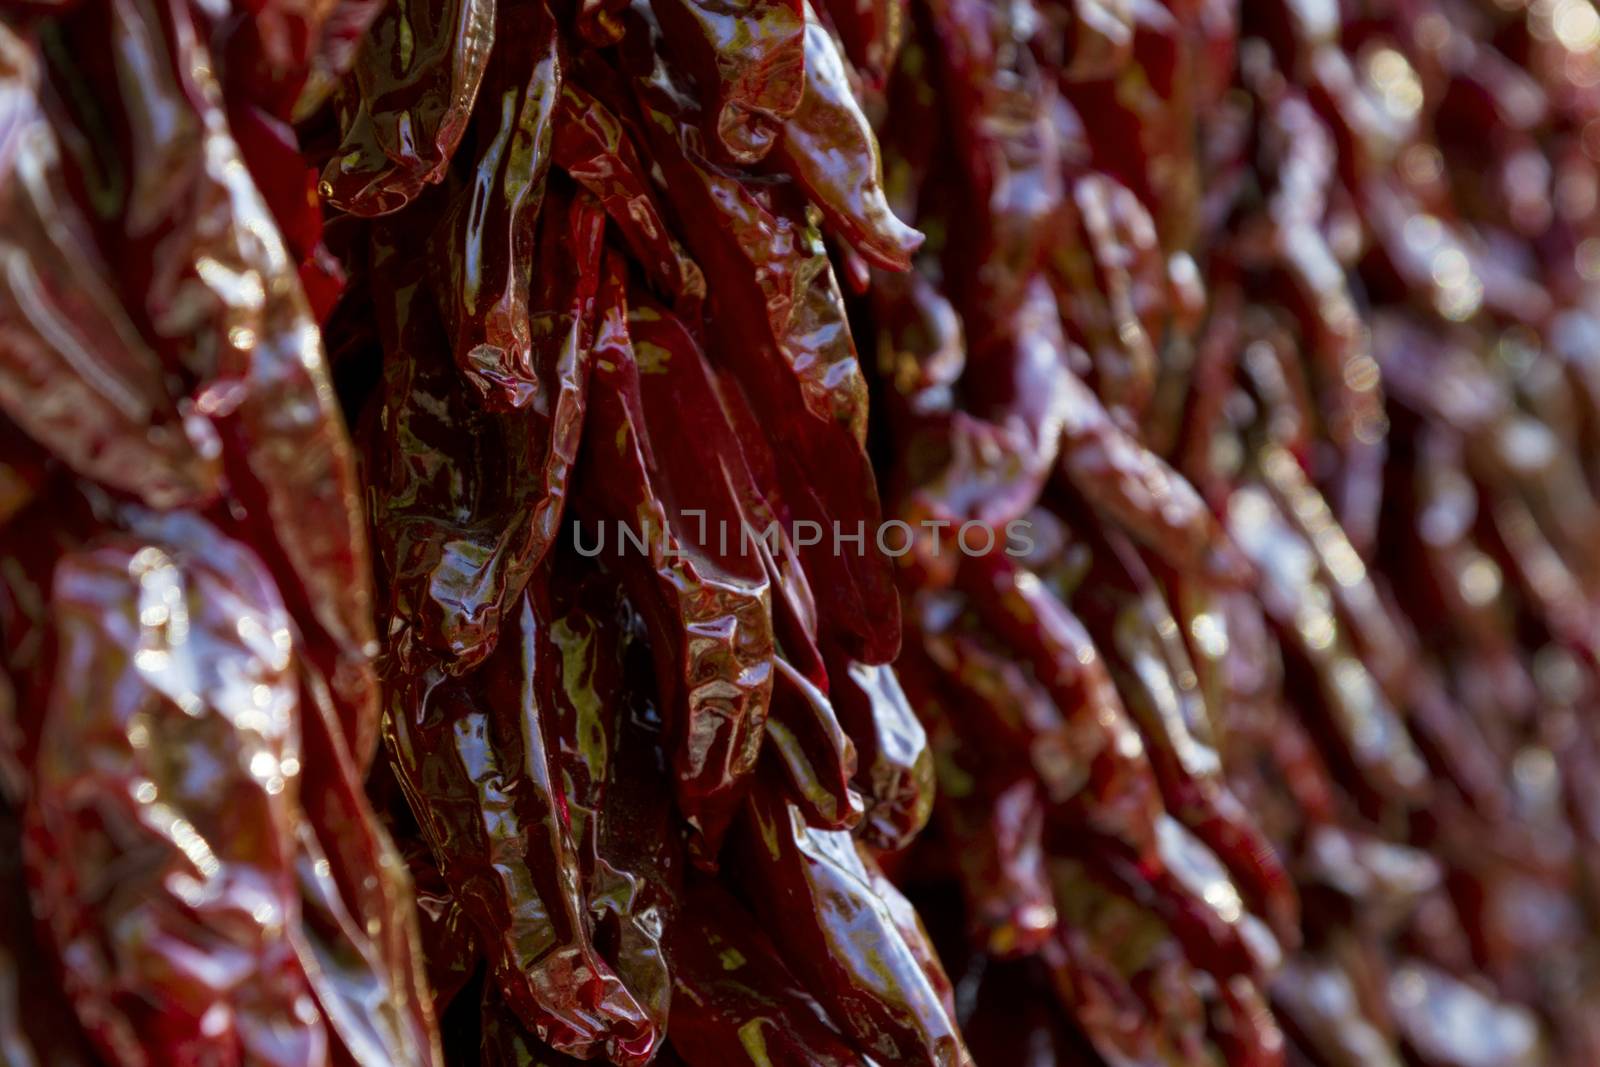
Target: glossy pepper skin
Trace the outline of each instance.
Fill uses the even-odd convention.
[[[704,133],[714,152],[743,165],[758,162],[771,150],[784,123],[800,106],[806,77],[803,3],[792,0],[763,0],[743,10],[704,0],[665,0],[651,7],[677,60],[709,91]]]
[[[893,851],[905,846],[924,828],[931,813],[934,793],[933,762],[924,727],[917,719],[897,676],[891,667],[851,662],[846,665],[835,659],[829,661],[830,695],[836,714],[857,751],[856,776],[866,806],[861,836],[875,847]]]
[[[531,64],[502,49],[485,74],[483,110],[477,112],[479,152],[472,179],[453,192],[450,216],[435,239],[443,252],[439,304],[452,338],[456,364],[477,392],[476,405],[492,410],[519,410],[542,399],[541,372],[559,359],[562,347],[578,348],[585,295],[581,268],[574,277],[556,269],[547,254],[537,263],[534,252],[559,247],[555,240],[537,241],[539,226],[560,220],[559,208],[541,219],[541,207],[551,162],[554,118],[563,87],[564,61],[554,17],[545,5],[510,5],[500,11],[496,32],[540,53]]]
[[[418,692],[397,688],[387,741],[400,780],[447,884],[460,899],[507,1004],[527,1028],[558,1049],[591,1055],[601,1047],[612,1060],[645,1063],[656,1040],[650,1021],[592,944],[570,818],[555,776],[560,768],[547,731],[546,672],[559,669],[560,655],[543,650],[549,638],[536,607],[547,594],[537,586],[521,599],[517,620],[493,658],[469,680],[421,678]]]
[[[318,636],[312,653],[331,680],[352,746],[366,753],[377,724],[370,667],[372,624],[365,547],[352,457],[333,405],[322,347],[287,247],[232,136],[202,36],[210,21],[179,4],[166,22],[149,6],[130,4],[79,12],[45,30],[62,60],[52,71],[74,101],[100,100],[101,107],[61,105],[51,124],[74,148],[74,156],[51,153],[66,169],[58,196],[91,198],[100,263],[120,263],[116,283],[86,282],[111,318],[96,328],[94,313],[80,316],[89,329],[115,329],[101,350],[116,368],[109,379],[58,355],[77,352],[84,341],[55,333],[44,350],[21,334],[6,356],[34,364],[27,377],[46,372],[47,348],[58,353],[51,378],[71,396],[77,377],[123,382],[108,394],[126,413],[181,411],[187,426],[153,438],[180,455],[198,443],[201,466],[226,479],[238,510],[264,522],[258,542],[266,560],[290,590],[289,598]],[[211,494],[133,487],[113,474],[107,487],[133,490],[158,507],[206,505]],[[20,197],[11,201],[19,224],[6,230],[25,240],[33,208]],[[170,479],[171,459],[160,458],[142,478]],[[43,127],[33,139],[43,146],[49,139]],[[115,418],[97,432],[115,432]]]
[[[756,898],[756,906],[830,1012],[863,1049],[890,1062],[960,1065],[971,1062],[941,991],[943,972],[923,966],[929,955],[921,929],[908,929],[898,921],[902,910],[873,891],[871,873],[846,834],[807,827],[798,809],[765,783],[757,783],[742,831],[740,854],[748,893]]]
[[[578,299],[562,312],[564,329],[540,350],[539,404],[533,411],[501,414],[484,410],[456,390],[456,368],[439,356],[445,334],[418,245],[385,237],[375,241],[371,263],[375,280],[387,287],[377,320],[387,359],[385,405],[379,412],[366,463],[377,527],[375,539],[393,618],[406,620],[390,630],[391,654],[404,669],[423,669],[430,660],[441,660],[452,670],[470,669],[494,649],[499,626],[557,532],[578,443],[591,359],[584,333],[596,283],[578,284]],[[591,202],[580,198],[552,204],[541,220],[554,233],[572,233],[584,255],[598,256],[603,218]],[[448,459],[463,433],[481,447],[471,465]],[[538,469],[538,477],[523,477],[527,469]]]
[[[4,640],[8,688],[27,701],[6,711],[7,799],[24,827],[28,887],[7,886],[8,941],[34,918],[33,949],[78,1020],[46,1034],[47,1002],[5,1052],[20,1062],[442,1063],[408,879],[361,791],[376,731],[370,579],[354,466],[300,268],[320,240],[319,218],[288,197],[305,168],[281,119],[319,48],[315,31],[325,18],[361,21],[357,10],[292,13],[133,3],[4,15],[9,98],[1,178],[13,270],[3,346],[11,402],[47,387],[49,398],[18,425],[63,460],[33,468],[31,448],[8,449],[7,465],[31,496],[7,512]],[[274,83],[235,88],[279,14],[309,34],[273,54]],[[70,414],[95,427],[72,442],[55,437]],[[54,280],[66,254],[79,281]],[[149,418],[145,433],[131,433],[127,420]]]
[[[780,161],[810,199],[820,207],[832,228],[871,264],[889,270],[905,270],[923,238],[893,215],[882,186],[882,168],[869,124],[860,109],[837,45],[808,3],[805,28],[805,88],[798,107],[783,127],[778,149]]]
[[[783,962],[768,936],[727,890],[709,882],[690,885],[679,925],[680,936],[668,943],[674,978],[674,1043],[689,1064],[748,1063],[847,1065],[868,1062],[819,1017],[820,1007]]]
[[[89,1021],[102,1054],[117,1063],[151,1063],[149,1046],[186,1056],[225,1055],[228,1048],[259,1062],[326,1063],[340,1044],[365,1060],[378,1053],[364,1021],[343,1015],[343,980],[318,957],[325,935],[300,926],[318,898],[297,883],[297,856],[309,847],[308,865],[328,867],[314,835],[325,793],[313,784],[312,807],[299,811],[304,714],[285,612],[259,562],[196,519],[180,517],[154,523],[144,539],[112,541],[65,555],[53,569],[57,680],[40,731],[26,835],[35,885],[59,905],[41,913],[68,964],[65,979],[80,1016]],[[141,833],[150,843],[129,852],[146,858],[101,905],[86,906],[105,894],[91,882]],[[429,1062],[427,1032],[387,1035],[390,1051],[412,1062]],[[229,978],[183,962],[222,949],[247,962]],[[106,678],[84,667],[111,647],[124,648],[130,676]],[[193,763],[149,763],[147,754],[185,750]],[[403,912],[385,917],[404,931],[414,918]],[[128,939],[140,927],[163,932],[158,936]],[[331,885],[336,910],[346,907]],[[421,975],[393,974],[404,983]]]
[[[222,474],[216,430],[199,414],[185,414],[162,387],[160,357],[140,338],[94,245],[92,206],[59,197],[72,162],[38,94],[45,64],[36,40],[7,26],[2,31],[9,99],[6,121],[11,147],[5,193],[5,243],[10,254],[26,256],[32,270],[4,286],[4,401],[8,417],[78,473],[160,507],[207,501],[220,491]],[[93,367],[75,369],[67,354],[75,347],[93,355]],[[16,179],[24,167],[39,176],[33,186]]]
[[[590,426],[610,428],[588,449],[594,463],[586,480],[592,492],[583,503],[601,524],[610,519],[618,539],[631,535],[648,565],[627,571],[653,636],[652,645],[663,703],[668,710],[679,807],[705,840],[705,856],[714,856],[755,766],[774,685],[769,581],[756,560],[701,543],[693,511],[701,520],[741,514],[725,479],[686,480],[687,463],[703,471],[718,458],[669,447],[660,435],[664,410],[647,400],[683,374],[711,419],[718,418],[692,339],[658,314],[630,316],[619,273],[614,266],[606,278],[598,340],[597,412]],[[653,343],[631,337],[640,328],[659,331]],[[639,366],[637,352],[666,364],[652,369]]]
[[[0,9],[0,847],[0,1056],[7,1064],[710,1065],[1571,1065],[1600,1063],[1595,970],[1599,533],[1600,19],[1587,0],[1521,6],[1442,0],[1394,5],[1173,0],[252,0],[17,1]]]
[[[873,529],[880,516],[865,448],[866,389],[838,286],[818,233],[807,224],[800,204],[769,183],[740,177],[707,162],[694,107],[653,42],[655,29],[638,11],[622,48],[623,73],[632,80],[640,127],[659,163],[680,218],[706,213],[729,220],[726,227],[689,229],[687,246],[704,268],[732,282],[711,313],[709,340],[721,355],[720,363],[759,419],[784,430],[783,440],[794,447],[776,448],[771,492],[783,505],[779,517],[830,532],[836,521],[845,532]],[[839,630],[838,642],[872,663],[891,660],[898,643],[898,606],[888,562],[870,538],[864,551],[836,554],[825,550],[818,544],[798,546],[824,626]]]
[[[569,80],[563,84],[559,103],[560,115],[552,147],[557,165],[598,199],[637,263],[663,295],[669,297],[681,314],[692,317],[706,298],[706,279],[669,225],[659,191],[653,187],[638,149],[621,120],[594,96]]]
[[[323,169],[319,193],[338,208],[363,216],[389,214],[413,200],[426,185],[439,183],[465,132],[492,53],[496,28],[496,0],[454,0],[442,5],[410,2],[386,4],[365,35],[338,93],[342,141]]]

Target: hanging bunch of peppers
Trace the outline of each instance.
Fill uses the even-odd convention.
[[[21,1067],[574,1065],[725,1067],[1588,1066],[1600,1061],[1600,12],[1587,0],[341,0],[0,0],[0,1061]]]

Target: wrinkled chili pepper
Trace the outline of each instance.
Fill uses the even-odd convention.
[[[493,50],[496,32],[496,0],[451,0],[442,5],[406,2],[386,3],[365,35],[338,93],[342,141],[323,169],[319,193],[330,202],[359,216],[394,212],[415,198],[426,184],[439,183],[465,132]]]
[[[20,2],[0,5],[0,840],[21,856],[0,874],[0,1058],[8,1063],[707,1064],[1556,1064],[1600,1063],[1594,926],[1600,671],[1600,381],[1592,291],[1600,276],[1600,17],[1590,3],[1345,5],[1219,0],[593,0]]]

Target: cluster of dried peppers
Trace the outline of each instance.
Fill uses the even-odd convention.
[[[874,1065],[1573,1065],[1600,1053],[1600,16],[1591,0],[751,0],[0,0],[0,1057],[9,1065]]]

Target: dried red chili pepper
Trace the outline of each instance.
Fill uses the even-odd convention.
[[[367,462],[377,528],[377,545],[389,591],[389,610],[404,623],[389,632],[391,651],[405,670],[427,670],[430,655],[468,669],[493,651],[499,624],[555,537],[579,440],[591,359],[585,297],[594,298],[603,215],[581,196],[548,204],[542,220],[553,241],[573,235],[589,272],[587,283],[580,269],[577,303],[560,313],[565,327],[537,350],[537,378],[521,378],[527,397],[538,396],[539,405],[525,413],[484,412],[461,394],[454,370],[437,357],[444,340],[415,246],[380,238],[373,251],[373,278],[389,292],[378,312],[387,355],[385,400]],[[480,448],[472,464],[449,458],[464,436]]]
[[[553,744],[550,701],[560,682],[560,652],[549,648],[547,592],[541,577],[523,594],[505,640],[479,672],[459,680],[435,673],[407,678],[393,689],[386,739],[399,778],[446,882],[461,901],[503,996],[524,1026],[557,1049],[590,1056],[602,1050],[611,1059],[633,1064],[646,1063],[658,1039],[653,1025],[593,945],[568,808],[557,777],[562,765]]]
[[[890,850],[903,848],[925,827],[934,802],[933,763],[926,736],[891,667],[833,660],[829,662],[830,697],[844,731],[857,750],[857,779],[866,807],[861,834],[874,847]]]
[[[479,150],[472,178],[456,190],[437,241],[442,255],[440,307],[452,336],[456,364],[477,394],[477,404],[494,411],[553,405],[543,395],[551,366],[573,360],[584,343],[580,335],[587,300],[593,299],[593,266],[573,272],[558,268],[553,252],[572,253],[562,236],[584,248],[586,228],[599,237],[590,220],[575,214],[563,234],[565,198],[553,201],[551,214],[541,218],[557,105],[562,92],[564,64],[556,22],[545,4],[508,4],[499,11],[498,37],[519,43],[517,53],[498,52],[485,75],[482,110],[477,112]],[[530,63],[523,48],[537,50],[538,58]]]
[[[741,836],[740,876],[755,907],[810,988],[849,1036],[864,1049],[891,1062],[957,1065],[972,1063],[935,979],[925,965],[930,953],[918,931],[904,929],[897,919],[904,914],[872,890],[872,877],[847,834],[809,828],[800,811],[764,782],[755,783]]]
[[[8,1059],[160,1063],[191,1058],[308,1063],[963,1063],[979,1056],[1021,1063],[1595,1063],[1591,854],[1600,834],[1596,800],[1600,477],[1592,288],[1600,273],[1598,19],[1586,1],[1529,7],[932,0],[724,7],[701,0],[250,3],[0,3],[0,456],[0,820],[29,826],[27,908],[0,921],[0,1043]],[[250,718],[259,694],[287,709],[266,747]],[[389,763],[367,776],[379,729],[377,634]],[[27,989],[4,985],[23,952],[46,957]],[[365,499],[340,415],[359,421]]]
[[[295,937],[302,913],[295,873],[301,713],[288,618],[259,562],[198,520],[179,516],[154,523],[149,538],[115,538],[63,557],[55,567],[51,603],[57,635],[56,675],[35,758],[26,835],[35,898],[64,964],[67,990],[101,1053],[113,1063],[147,1064],[157,1049],[175,1056],[239,1056],[265,1063],[328,1063],[331,1038]],[[205,961],[225,953],[239,962],[234,968],[210,968]],[[126,668],[108,677],[105,664],[112,650]]]
[[[601,296],[589,455],[592,461],[580,510],[602,538],[609,524],[624,556],[631,542],[643,566],[623,566],[635,600],[650,627],[658,680],[665,705],[679,808],[702,837],[702,859],[711,863],[755,766],[774,682],[772,622],[767,574],[750,555],[722,551],[704,538],[705,521],[735,519],[735,538],[743,535],[742,512],[727,480],[739,457],[710,451],[716,440],[691,440],[669,447],[666,421],[688,399],[712,421],[719,417],[699,352],[683,328],[647,304],[630,314],[618,266],[610,263]],[[703,474],[721,467],[724,477],[707,479]]]
[[[774,661],[775,675],[773,700],[764,738],[787,773],[790,799],[803,811],[809,824],[829,830],[851,830],[860,820],[864,809],[861,799],[852,787],[858,756],[853,742],[843,728],[827,696],[781,658]]]
[[[872,265],[891,270],[905,270],[923,238],[894,215],[882,189],[881,165],[872,131],[858,104],[836,44],[809,4],[805,4],[805,88],[798,106],[783,126],[778,144],[779,162],[823,213],[830,226]]]
[[[704,0],[661,0],[650,5],[672,51],[698,83],[704,86],[708,98],[705,134],[712,149],[739,163],[756,163],[771,150],[784,123],[800,105],[806,78],[803,3],[798,0],[763,0],[747,9],[732,10]]]
[[[769,184],[742,180],[706,165],[694,111],[648,37],[651,27],[636,18],[624,45],[625,71],[634,83],[640,120],[680,216],[704,215],[725,220],[727,228],[690,228],[688,246],[709,276],[730,283],[711,312],[712,342],[725,356],[725,366],[759,419],[784,428],[795,447],[776,450],[777,492],[793,522],[808,521],[818,532],[816,543],[796,545],[818,600],[819,619],[851,653],[873,663],[891,660],[898,645],[898,607],[887,562],[868,533],[879,521],[877,497],[864,449],[866,393],[837,285],[817,235]],[[863,533],[864,550],[834,553],[824,539],[836,524],[845,534]]]
[[[692,1067],[728,1063],[815,1064],[840,1067],[868,1062],[828,1023],[826,1013],[785,964],[769,937],[729,892],[715,883],[695,880],[686,889],[684,908],[669,933],[668,950],[674,981],[673,1044]]]
[[[706,298],[706,281],[701,271],[672,232],[629,132],[603,103],[569,80],[562,85],[553,148],[555,163],[586,188],[604,205],[610,221],[627,243],[634,258],[683,316],[692,317]]]
[[[496,38],[496,0],[449,0],[443,6],[397,0],[384,6],[367,31],[339,94],[342,141],[323,170],[321,195],[340,209],[364,216],[392,213],[414,199],[426,185],[439,183],[467,128]]]

